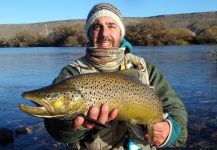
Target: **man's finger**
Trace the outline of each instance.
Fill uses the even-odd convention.
[[[83,123],[84,122],[84,118],[79,116],[75,118],[73,124],[73,128],[80,128],[80,127]]]
[[[170,124],[166,121],[161,121],[163,122],[155,123],[154,126],[154,130],[160,132],[162,132],[166,129],[164,128],[168,129],[169,125]]]
[[[161,142],[156,138],[153,139],[153,144],[156,146],[160,146],[161,144]]]
[[[89,118],[97,120],[98,116],[98,108],[96,106],[92,106],[89,110],[88,115]],[[85,121],[85,123],[83,125],[87,128],[91,128],[95,125],[92,123],[90,123]]]
[[[150,140],[150,138],[148,134],[146,133],[144,137],[145,140],[148,141]]]
[[[98,121],[102,123],[103,124],[105,124],[108,120],[108,116],[109,110],[108,103],[107,105],[106,103],[102,105],[100,109],[100,113],[98,117]]]
[[[108,117],[108,121],[112,120],[116,118],[118,114],[118,110],[117,109],[113,109],[109,114]]]
[[[163,132],[154,131],[153,133],[155,138],[159,139],[164,138],[166,137],[164,136]]]

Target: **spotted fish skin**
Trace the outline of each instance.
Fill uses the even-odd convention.
[[[114,108],[118,109],[118,115],[116,119],[124,121],[128,121],[134,124],[147,124],[150,122],[160,122],[163,118],[163,113],[162,104],[158,97],[154,93],[152,89],[145,85],[141,83],[138,79],[133,76],[123,73],[114,72],[116,73],[95,73],[79,75],[74,77],[69,78],[59,83],[51,85],[50,86],[28,92],[24,92],[22,95],[24,98],[29,99],[34,102],[39,104],[41,107],[36,107],[26,106],[22,104],[20,105],[20,109],[25,112],[29,114],[37,117],[48,118],[57,118],[61,119],[72,118],[79,114],[83,114],[86,115],[90,107],[94,105],[100,107],[104,103],[108,103],[110,111]],[[138,74],[134,69],[132,74]]]

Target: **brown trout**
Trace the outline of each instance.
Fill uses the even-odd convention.
[[[151,124],[162,121],[163,117],[163,111],[161,102],[158,97],[154,94],[153,90],[139,81],[138,76],[138,71],[134,70],[129,70],[131,71],[130,75],[126,70],[124,73],[117,72],[113,73],[93,73],[80,75],[69,78],[56,84],[45,87],[35,90],[23,93],[22,96],[26,99],[30,100],[40,106],[36,106],[38,107],[27,106],[20,104],[19,108],[23,111],[33,116],[37,117],[46,118],[71,119],[79,115],[87,115],[89,108],[94,105],[100,107],[104,103],[108,103],[110,111],[114,108],[118,109],[118,115],[116,119],[119,120],[126,121],[133,124]]]

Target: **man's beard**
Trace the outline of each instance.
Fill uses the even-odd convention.
[[[120,46],[120,41],[116,43],[115,44],[115,40],[113,38],[109,37],[99,37],[96,41],[96,43],[92,42],[91,46],[92,44],[92,47],[104,48],[102,47],[101,47],[103,43],[109,43],[111,44],[107,47],[105,45],[105,48],[117,48]]]

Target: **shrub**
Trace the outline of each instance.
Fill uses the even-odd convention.
[[[146,45],[169,45],[176,44],[181,45],[190,43],[195,35],[195,33],[187,29],[183,28],[174,28],[170,27],[165,23],[160,21],[152,20],[147,20],[147,21],[134,24],[130,24],[126,26],[126,31],[127,31],[126,35],[126,39],[130,41],[133,45],[141,45],[139,46]]]
[[[53,29],[53,33],[52,31],[48,36],[48,45],[61,46],[80,46],[85,44],[86,40],[83,29],[82,29],[80,24],[75,24],[77,25],[66,26],[62,25],[57,27]]]
[[[203,44],[208,43],[213,44],[217,43],[217,25],[214,25],[207,28],[204,28],[199,34],[196,39],[197,43],[201,43]]]
[[[21,32],[15,35],[16,36],[12,38],[7,41],[8,45],[8,46],[13,47],[22,47],[37,46],[43,45],[45,43],[45,39],[47,39],[42,35],[41,34],[27,31],[22,31],[24,32]]]

